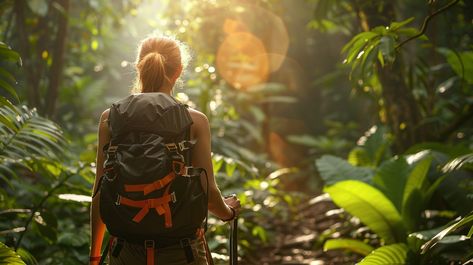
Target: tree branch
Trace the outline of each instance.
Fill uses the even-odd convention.
[[[68,181],[71,177],[76,176],[76,174],[82,171],[85,167],[86,166],[82,166],[78,168],[77,173],[73,173],[71,172],[65,173],[66,175],[62,180],[56,183],[45,195],[31,210],[30,215],[24,226],[25,230],[22,231],[22,233],[19,238],[15,245],[14,250],[17,251],[20,246],[22,240],[29,227],[30,224],[33,220],[36,212],[38,212],[52,195]]]
[[[460,0],[453,0],[453,1],[447,4],[443,7],[439,9],[430,15],[425,18],[422,26],[419,33],[407,39],[400,43],[396,46],[396,50],[403,46],[404,45],[408,42],[415,39],[419,38],[421,36],[426,32],[428,24],[432,18],[438,15],[439,14],[444,12],[453,6],[457,4]]]
[[[76,174],[68,174],[70,175],[66,175],[66,177],[51,188],[39,202],[31,211],[30,215],[24,226],[25,229],[23,231],[15,245],[14,249],[15,249],[16,252],[20,246],[21,243],[24,236],[28,230],[30,224],[34,218],[35,215],[37,211],[41,209],[44,203],[53,195],[56,190],[63,186],[66,181],[70,178]]]

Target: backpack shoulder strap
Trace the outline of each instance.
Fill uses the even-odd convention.
[[[194,148],[190,148],[186,150],[185,157],[185,162],[186,166],[192,166],[192,149]],[[185,139],[187,141],[191,141],[190,137],[191,133],[191,126],[189,126],[189,127],[186,131],[184,140]]]

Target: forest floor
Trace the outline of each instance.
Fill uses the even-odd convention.
[[[323,242],[330,233],[334,237],[337,232],[339,236],[344,234],[342,225],[345,222],[340,211],[331,201],[327,196],[321,195],[299,206],[297,213],[292,222],[285,222],[273,220],[275,229],[276,239],[271,243],[251,255],[246,255],[241,264],[273,265],[277,264],[284,265],[337,265],[354,264],[362,258],[360,256],[341,251],[323,251]]]

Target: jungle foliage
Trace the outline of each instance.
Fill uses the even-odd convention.
[[[96,125],[100,113],[113,101],[128,94],[131,86],[136,43],[148,33],[155,31],[175,36],[188,45],[191,57],[179,87],[175,92],[178,99],[204,112],[211,122],[214,172],[224,194],[237,193],[244,208],[240,220],[240,254],[250,263],[261,246],[270,246],[278,237],[275,227],[290,221],[299,204],[320,192],[328,193],[350,222],[363,223],[363,231],[350,231],[351,238],[338,238],[336,231],[327,231],[323,250],[345,249],[365,257],[359,264],[445,264],[449,262],[466,263],[473,258],[473,207],[473,99],[472,2],[464,0],[437,1],[311,0],[295,2],[291,0],[224,1],[198,0],[172,1],[125,0],[121,1],[89,0],[2,0],[0,7],[0,205],[0,264],[84,264],[88,261],[89,238],[88,212],[95,167]],[[269,73],[264,82],[243,89],[223,77],[217,66],[220,45],[231,30],[252,33],[272,52],[284,53],[284,42],[276,39],[286,37],[290,43],[280,67]],[[228,227],[211,217],[208,238],[218,264],[225,264]]]

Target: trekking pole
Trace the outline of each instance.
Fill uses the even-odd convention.
[[[237,245],[238,240],[237,235],[238,221],[238,217],[237,217],[231,222],[230,233],[230,265],[237,265],[238,263],[238,243]]]
[[[104,262],[110,247],[110,242],[108,242],[101,256],[101,258],[99,262],[99,265],[105,264],[104,263]]]

